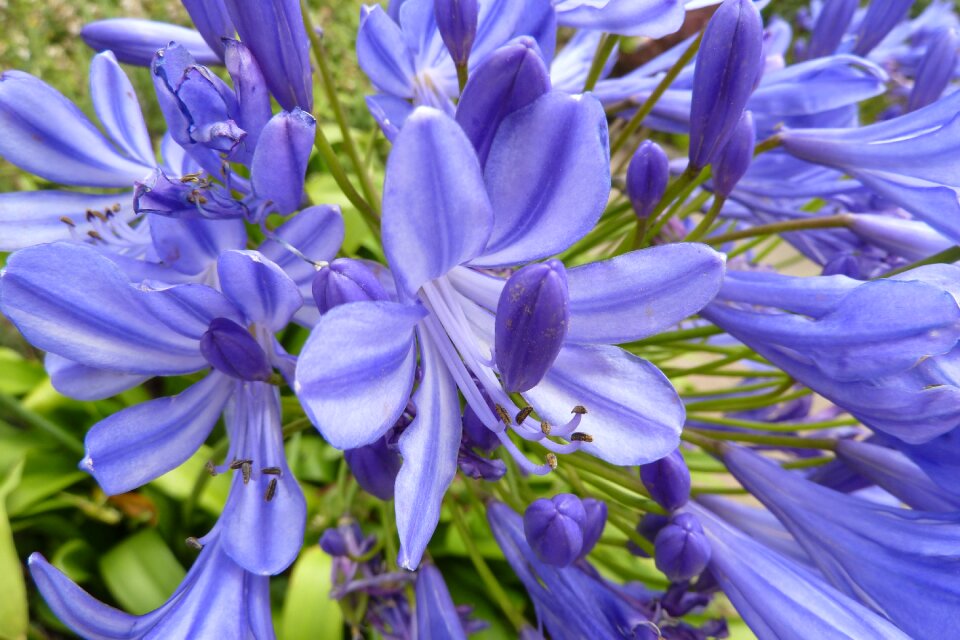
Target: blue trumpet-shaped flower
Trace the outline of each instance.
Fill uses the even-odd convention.
[[[501,120],[484,167],[464,130],[439,110],[416,110],[397,137],[388,163],[384,201],[383,234],[385,252],[396,283],[399,302],[357,302],[332,309],[318,322],[298,361],[296,392],[312,421],[336,448],[353,448],[374,442],[393,426],[408,404],[418,357],[423,376],[413,395],[417,416],[398,440],[404,463],[397,478],[396,495],[402,566],[414,569],[435,527],[443,494],[454,476],[461,439],[459,388],[473,412],[528,472],[548,473],[555,454],[581,449],[616,464],[640,464],[660,458],[676,448],[683,412],[674,390],[655,367],[609,344],[634,340],[671,325],[702,307],[714,294],[723,270],[723,258],[700,244],[662,247],[568,270],[569,322],[562,348],[537,385],[523,394],[530,407],[516,405],[497,376],[501,355],[492,353],[498,305],[506,282],[483,270],[524,264],[563,251],[593,226],[606,203],[609,186],[606,123],[597,101],[551,92]],[[522,438],[541,443],[551,455],[546,464],[536,465],[524,457],[507,434],[508,427]]]
[[[629,36],[643,36],[651,38],[660,38],[678,31],[683,24],[686,10],[681,0],[555,0],[554,4],[557,14],[557,20],[560,25],[588,30],[594,30]]]

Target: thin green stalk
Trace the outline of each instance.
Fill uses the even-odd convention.
[[[769,244],[761,250],[757,252],[752,261],[754,265],[758,264],[776,250],[784,242],[783,238],[779,236],[774,236]],[[745,243],[728,253],[728,258],[733,257],[742,253],[741,248],[745,247],[744,251],[749,250],[752,246],[754,242],[761,243],[769,238],[758,238],[754,241]]]
[[[325,161],[332,176],[343,193],[359,212],[368,226],[375,234],[379,234],[380,221],[378,216],[367,201],[357,192],[349,180],[331,144],[324,134],[321,126],[317,126],[315,130],[315,146]]]
[[[837,443],[837,439],[821,438],[811,438],[788,436],[769,435],[735,432],[705,431],[687,427],[681,435],[682,438],[691,434],[704,436],[715,440],[741,442],[765,445],[812,449],[835,450]]]
[[[707,494],[712,495],[742,495],[748,493],[743,487],[713,487],[693,486],[691,489],[691,495],[695,496]]]
[[[836,228],[848,227],[851,223],[853,218],[848,214],[838,214],[836,215],[785,221],[756,226],[711,237],[704,240],[707,244],[718,245],[736,240],[802,230],[813,229]]]
[[[826,464],[835,460],[835,456],[821,456],[823,457],[808,458],[800,459],[783,463],[781,466],[785,469],[803,469],[812,468]]]
[[[615,34],[604,34],[601,38],[590,67],[583,91],[588,92],[593,90],[603,70],[619,39]]]
[[[679,194],[673,196],[678,200],[677,205],[670,208],[665,215],[660,215],[670,204],[666,195],[658,207],[651,215],[651,220],[659,217],[654,225],[649,225],[643,239],[642,246],[647,246],[653,238],[657,236],[663,228],[683,205],[690,193],[710,178],[712,170],[708,167],[699,172],[687,171],[681,176],[690,175],[690,179],[682,184]],[[679,177],[677,182],[681,181]]]
[[[781,139],[779,135],[773,135],[757,144],[754,149],[754,157],[758,156],[765,152],[779,147],[781,143]]]
[[[467,64],[457,64],[456,67],[458,80],[459,92],[462,94],[466,85],[468,81],[469,73],[469,69]]]
[[[638,477],[616,468],[611,467],[583,453],[577,453],[562,457],[561,463],[571,465],[585,472],[605,479],[618,486],[632,491],[649,498],[649,493]]]
[[[611,157],[623,147],[633,134],[641,125],[643,120],[647,117],[661,97],[673,82],[679,74],[694,57],[698,51],[702,38],[702,31],[677,61],[668,71],[651,94],[638,109],[620,134],[614,141],[611,147]],[[616,173],[622,172],[619,169]]]
[[[623,533],[627,538],[643,550],[652,558],[655,552],[653,544],[637,532],[634,526],[630,525],[622,515],[613,512],[608,504],[608,522]]]
[[[601,495],[607,500],[611,500],[627,508],[642,512],[651,513],[665,514],[665,510],[653,501],[638,497],[637,495],[624,490],[609,480],[588,474],[585,474],[582,480],[594,487],[593,493]],[[562,468],[558,468],[559,473]]]
[[[717,195],[714,199],[712,206],[704,217],[692,231],[686,236],[685,241],[692,242],[697,242],[706,234],[718,216],[726,200],[725,197]]]
[[[331,73],[326,51],[321,38],[313,26],[308,8],[305,1],[301,0],[301,9],[313,52],[320,72],[321,84],[342,134],[345,148],[361,184],[361,188],[365,196],[366,201],[370,204],[374,212],[379,216],[380,206],[379,195],[362,160],[355,143]]]
[[[946,263],[952,263],[960,261],[960,246],[955,246],[948,249],[905,266],[889,271],[880,277],[885,278],[890,277],[924,265]]]
[[[790,432],[820,430],[846,426],[855,426],[860,422],[854,418],[844,418],[817,422],[775,423],[737,419],[733,418],[708,416],[702,414],[690,413],[687,420],[722,426],[734,427],[764,431],[781,432]]]
[[[473,536],[470,531],[459,505],[450,501],[449,506],[453,522],[459,533],[462,541],[471,560],[486,589],[486,593],[495,601],[509,621],[518,632],[528,625],[521,612],[517,609],[507,593],[503,589],[500,582],[493,573],[480,553]]]
[[[72,453],[83,456],[85,449],[82,441],[75,435],[64,429],[59,425],[48,419],[22,406],[17,399],[9,395],[0,393],[0,408],[17,420],[50,436],[65,447]]]
[[[724,333],[722,329],[712,325],[688,329],[684,329],[661,333],[651,337],[642,340],[627,344],[626,348],[640,347],[688,340],[698,338],[708,337]]]
[[[686,392],[681,392],[680,396],[684,398],[696,398],[714,396],[721,396],[735,394],[764,389],[777,386],[780,383],[768,381],[754,384],[710,390]]]

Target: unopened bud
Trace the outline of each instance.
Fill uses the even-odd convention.
[[[387,300],[388,296],[384,288],[370,269],[360,261],[346,258],[333,261],[326,267],[317,272],[312,287],[314,299],[321,313],[325,313],[336,306],[350,302]]]
[[[586,515],[583,527],[583,540],[580,555],[582,557],[588,554],[598,542],[601,536],[606,523],[607,515],[607,505],[602,501],[591,498],[585,498],[581,500]]]
[[[455,63],[461,66],[466,65],[477,33],[478,17],[478,0],[434,0],[434,9],[437,26],[443,41]]]
[[[581,500],[573,494],[559,494],[550,499],[541,498],[533,502],[527,509],[523,517],[525,537],[531,548],[541,560],[549,564],[562,567],[570,564],[579,556],[583,545],[583,529],[587,516]]]
[[[753,158],[756,141],[756,132],[751,111],[745,111],[730,137],[713,162],[713,186],[716,193],[724,197],[728,196],[749,168]]]
[[[267,381],[271,376],[272,369],[263,350],[250,333],[245,328],[226,318],[215,318],[201,338],[199,346],[201,354],[216,370],[235,378],[254,381]]]
[[[641,480],[653,499],[664,508],[672,511],[684,505],[689,499],[691,484],[691,477],[688,469],[679,451],[675,450],[667,456],[654,462],[640,466]]]
[[[710,560],[711,548],[705,533],[696,517],[688,513],[679,513],[671,517],[670,521],[657,535],[654,543],[656,567],[674,582],[689,580],[703,572]]]
[[[386,437],[382,437],[372,444],[344,451],[344,457],[360,487],[372,495],[383,500],[391,500],[394,496],[395,481],[401,465],[401,460],[399,454],[387,445]]]
[[[669,177],[669,158],[662,148],[653,141],[646,140],[638,147],[629,164],[626,176],[626,184],[628,195],[634,210],[638,218],[645,219],[651,214],[664,195]]]

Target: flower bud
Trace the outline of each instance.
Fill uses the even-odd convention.
[[[691,168],[698,170],[710,163],[729,138],[737,124],[756,84],[763,60],[763,29],[760,15],[752,0],[725,0],[711,18],[704,33],[694,72],[690,121],[690,143],[689,158]]]
[[[387,300],[388,296],[384,288],[369,268],[360,261],[346,258],[333,260],[326,268],[320,269],[315,276],[312,288],[314,300],[321,313],[325,313],[336,306],[350,302]]]
[[[830,55],[836,52],[859,4],[857,0],[828,0],[823,5],[819,13],[811,34],[806,52],[806,59],[812,59]]]
[[[636,531],[646,539],[653,543],[659,531],[665,527],[669,521],[669,517],[663,515],[652,513],[648,513],[643,516],[636,527]],[[642,557],[649,557],[646,551],[632,541],[628,540],[626,545],[628,550],[634,555]]]
[[[478,0],[434,0],[434,9],[437,27],[443,41],[455,63],[460,66],[466,65],[476,36],[478,21]]]
[[[638,218],[645,219],[650,215],[664,195],[669,177],[669,159],[667,155],[659,145],[652,141],[646,140],[640,145],[630,161],[626,175],[626,184],[628,195],[634,210]]]
[[[727,197],[748,169],[753,159],[756,142],[756,132],[751,111],[745,111],[730,137],[713,162],[713,183],[714,191],[721,196]]]
[[[387,445],[386,437],[382,437],[372,444],[357,448],[345,450],[344,457],[360,487],[372,495],[383,500],[391,500],[394,496],[395,481],[401,465],[401,460],[399,455]]]
[[[552,365],[562,346],[567,331],[569,316],[569,297],[564,265],[556,259],[547,262],[528,265],[515,272],[505,284],[498,303],[495,327],[495,352],[496,362],[505,388],[512,392],[526,391],[537,385]]]
[[[664,508],[672,511],[684,505],[689,499],[691,484],[691,477],[688,469],[679,451],[675,450],[667,456],[654,462],[640,466],[641,480],[653,499]]]
[[[488,428],[480,419],[468,403],[463,412],[462,422],[464,430],[463,440],[467,446],[478,448],[485,451],[491,451],[500,445],[500,441],[495,432]]]
[[[586,556],[593,548],[599,540],[602,534],[607,518],[607,505],[602,501],[591,498],[585,498],[581,501],[584,508],[586,516],[583,527],[583,539],[580,557]]]
[[[941,95],[949,84],[957,64],[958,35],[956,29],[946,28],[937,32],[930,42],[924,55],[919,64],[916,74],[913,88],[908,99],[907,110],[912,111],[935,102]]]
[[[322,534],[319,543],[320,548],[329,555],[335,557],[345,557],[351,554],[351,547],[358,548],[359,543],[362,539],[362,532],[359,525],[355,522],[350,522],[326,529]]]
[[[559,494],[550,499],[541,498],[533,502],[526,510],[523,520],[525,537],[531,548],[543,562],[556,566],[564,567],[573,562],[580,554],[583,544],[583,528],[587,516],[583,505],[579,498],[571,494]]]
[[[914,0],[878,0],[869,3],[865,14],[859,25],[853,50],[854,54],[863,57],[873,50],[907,14]]]
[[[245,328],[226,318],[215,318],[201,338],[199,346],[201,353],[214,369],[235,378],[253,381],[266,381],[271,377],[272,369],[263,350],[250,333]]]
[[[671,517],[670,521],[657,535],[654,542],[656,567],[674,582],[689,580],[698,575],[706,568],[711,556],[711,547],[702,527],[696,517],[688,513],[678,513]]]

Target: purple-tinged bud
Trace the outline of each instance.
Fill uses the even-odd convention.
[[[362,538],[362,531],[359,525],[355,521],[347,524],[342,524],[336,527],[329,528],[324,531],[319,541],[319,545],[324,552],[333,557],[345,557],[351,554],[351,546],[357,547]]]
[[[806,51],[806,59],[812,59],[830,55],[836,52],[851,21],[858,6],[858,0],[827,0],[821,8],[811,34]]]
[[[555,259],[546,262],[528,265],[515,272],[505,284],[498,303],[495,328],[495,350],[496,362],[505,388],[512,392],[526,391],[536,386],[550,368],[559,353],[567,332],[569,317],[569,298],[566,275],[563,264]]]
[[[344,457],[360,487],[372,495],[382,500],[391,500],[394,496],[395,481],[401,465],[401,459],[397,452],[388,447],[386,437],[382,437],[372,444],[357,448],[345,450]]]
[[[599,540],[604,529],[607,517],[607,505],[602,501],[591,498],[585,498],[581,500],[586,516],[583,527],[583,539],[580,557],[586,556],[593,548]]]
[[[646,539],[653,543],[657,535],[669,522],[669,516],[651,513],[643,516],[636,527],[636,531]],[[628,550],[633,554],[642,557],[650,557],[646,551],[633,542],[628,540],[626,545]]]
[[[434,9],[437,26],[443,41],[455,63],[461,66],[466,65],[477,33],[478,17],[478,5],[477,0],[434,0]]]
[[[689,580],[698,575],[705,569],[710,559],[711,549],[709,542],[697,518],[690,513],[678,513],[671,517],[670,521],[657,535],[655,541],[655,566],[673,582]]]
[[[426,564],[419,569],[415,586],[416,606],[416,637],[422,640],[466,640],[467,636],[457,608],[454,603],[441,573],[434,565]]]
[[[691,484],[691,477],[688,469],[679,451],[675,450],[667,456],[654,462],[641,466],[640,471],[642,481],[653,499],[664,508],[672,511],[684,505],[689,499]]]
[[[889,33],[907,14],[914,0],[873,0],[868,6],[857,32],[853,53],[859,56],[865,56],[879,44]]]
[[[664,195],[669,178],[669,158],[662,148],[653,141],[645,140],[640,145],[631,159],[626,174],[626,184],[628,195],[634,210],[638,218],[645,219],[651,214]]]
[[[235,378],[254,381],[266,381],[271,377],[272,369],[263,350],[247,329],[226,318],[214,318],[201,338],[199,346],[202,355],[216,370]]]
[[[523,520],[525,537],[531,548],[543,562],[561,567],[567,566],[579,556],[583,545],[583,529],[586,518],[586,512],[580,499],[573,494],[559,494],[550,499],[541,498],[530,504],[525,512]]]
[[[713,183],[714,191],[721,196],[727,197],[748,169],[753,159],[756,142],[756,131],[751,111],[745,111],[730,137],[713,162]]]
[[[763,60],[763,29],[761,16],[751,0],[725,0],[711,18],[704,33],[694,72],[690,121],[690,145],[689,156],[691,169],[698,170],[710,163],[729,138],[738,122],[757,82]]]
[[[919,64],[916,74],[913,88],[908,99],[907,110],[912,111],[933,103],[940,97],[948,85],[956,68],[957,62],[958,35],[956,29],[946,28],[937,32],[930,42],[924,55]]]
[[[316,274],[312,287],[313,296],[318,309],[322,314],[339,305],[352,302],[367,301],[380,301],[388,299],[388,294],[371,270],[360,261],[347,258],[333,260],[326,268],[320,269]]]
[[[474,447],[486,451],[491,451],[495,449],[500,445],[500,441],[495,432],[488,428],[480,419],[469,404],[464,408],[462,421],[464,430],[464,442],[470,447]]]

